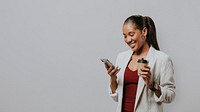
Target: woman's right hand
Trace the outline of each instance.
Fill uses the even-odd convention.
[[[120,70],[120,68],[112,66],[108,67],[106,67],[108,75],[109,75],[112,80],[117,78],[117,74]]]
[[[109,67],[105,65],[107,70],[107,72],[110,77],[110,86],[112,93],[115,93],[118,85],[117,82],[117,74],[120,70],[120,68],[112,66]]]

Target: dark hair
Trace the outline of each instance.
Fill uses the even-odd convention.
[[[143,30],[144,27],[148,28],[147,29],[147,35],[146,42],[147,42],[149,46],[153,46],[155,49],[160,50],[158,44],[156,34],[156,30],[155,25],[153,21],[150,17],[146,16],[142,17],[144,16],[138,15],[133,15],[129,17],[125,20],[124,24],[125,23],[130,22],[136,25],[136,28],[140,30]]]

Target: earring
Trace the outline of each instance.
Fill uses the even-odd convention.
[[[142,39],[145,40],[146,38],[146,36],[142,36]]]

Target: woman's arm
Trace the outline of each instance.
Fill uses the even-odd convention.
[[[160,86],[159,84],[160,91],[156,92],[155,93],[154,97],[156,101],[157,102],[161,102],[168,103],[172,102],[175,97],[175,83],[174,79],[173,75],[174,77],[174,72],[172,60],[168,57],[167,58],[163,60],[161,67],[160,76]],[[160,92],[160,96],[159,94]]]

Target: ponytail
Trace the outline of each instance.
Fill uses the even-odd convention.
[[[151,46],[153,47],[157,50],[160,50],[159,47],[157,40],[156,33],[156,29],[155,25],[153,21],[150,17],[146,16],[144,16],[143,19],[144,19],[144,23],[145,25],[143,26],[147,27],[147,32],[148,30],[147,34],[147,38],[146,39],[148,40],[146,40],[149,46],[153,45]]]

